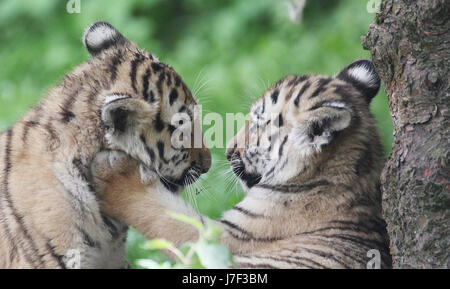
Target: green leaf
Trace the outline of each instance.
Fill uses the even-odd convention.
[[[162,239],[153,239],[143,244],[142,248],[149,250],[159,250],[168,249],[171,247],[173,247],[172,243],[166,240]]]
[[[137,259],[136,262],[138,266],[144,269],[169,269],[173,268],[171,263],[167,261],[160,263],[150,259]]]
[[[136,260],[137,265],[145,269],[158,269],[160,266],[157,262],[150,259],[140,259]]]
[[[178,220],[191,225],[198,229],[199,231],[203,231],[204,229],[204,227],[202,223],[196,219],[185,215],[169,211],[167,211],[167,214],[174,219]]]
[[[204,241],[202,241],[197,244],[196,252],[199,258],[201,263],[205,268],[210,269],[223,269],[231,267],[232,263],[232,256],[227,248],[219,244],[212,243],[208,243]]]
[[[218,241],[222,233],[222,229],[221,228],[217,226],[212,224],[208,224],[207,230],[204,235],[204,238],[208,241]]]

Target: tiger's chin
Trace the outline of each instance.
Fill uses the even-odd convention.
[[[260,174],[256,173],[250,173],[246,171],[244,166],[242,165],[232,165],[232,169],[234,173],[238,178],[241,182],[245,189],[249,189],[256,185],[261,181],[262,177]]]
[[[200,177],[203,173],[201,169],[195,166],[192,166],[185,169],[180,177],[176,178],[168,176],[160,176],[160,180],[166,189],[173,193],[180,194],[182,193],[185,187],[190,185],[196,182]]]

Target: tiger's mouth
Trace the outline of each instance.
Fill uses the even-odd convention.
[[[261,181],[262,177],[260,174],[256,173],[250,173],[246,171],[244,162],[243,161],[240,155],[240,153],[234,153],[231,157],[230,161],[230,165],[234,174],[241,180],[243,181],[248,188],[250,188],[257,184]]]
[[[185,187],[190,185],[196,182],[204,172],[204,170],[198,166],[194,162],[191,166],[185,169],[180,177],[176,178],[168,176],[161,176],[160,179],[161,183],[165,186],[165,188],[174,193],[178,192],[182,192]]]

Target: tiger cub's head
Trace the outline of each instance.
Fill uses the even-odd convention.
[[[88,64],[97,69],[97,73],[104,74],[107,82],[106,89],[99,92],[97,98],[102,101],[99,105],[101,118],[105,133],[105,137],[108,149],[123,151],[141,162],[140,172],[142,179],[153,180],[159,179],[168,190],[180,192],[184,186],[193,182],[202,174],[209,170],[211,161],[209,150],[205,147],[202,141],[194,147],[190,141],[187,145],[185,139],[194,140],[183,135],[182,131],[188,131],[193,134],[193,128],[200,121],[196,117],[195,107],[196,101],[180,76],[169,66],[161,62],[154,56],[146,51],[139,49],[136,44],[126,39],[122,34],[109,24],[105,22],[96,22],[87,28],[83,37],[83,41],[92,58]]]
[[[301,183],[319,176],[340,182],[343,177],[348,182],[357,177],[368,175],[378,179],[382,163],[383,154],[374,120],[369,112],[369,104],[380,88],[380,79],[369,60],[357,60],[332,77],[318,75],[288,76],[280,80],[267,91],[252,105],[249,120],[230,142],[227,147],[227,157],[234,172],[246,189],[261,185],[279,185],[293,183]]]

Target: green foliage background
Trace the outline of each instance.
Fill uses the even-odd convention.
[[[366,1],[342,0],[308,0],[302,23],[297,25],[288,20],[286,8],[282,0],[89,0],[81,0],[81,14],[69,14],[66,10],[66,0],[2,0],[0,7],[0,131],[12,124],[69,71],[75,66],[89,58],[81,42],[81,35],[86,26],[97,20],[109,21],[128,38],[157,56],[162,61],[171,65],[185,80],[192,90],[200,89],[197,94],[205,112],[212,111],[225,115],[229,111],[247,113],[250,105],[268,86],[287,74],[333,74],[355,59],[370,57],[369,53],[363,50],[359,38],[366,33],[375,15],[366,11]],[[201,182],[201,193],[185,194],[185,198],[206,215],[216,218],[225,210],[230,208],[244,196],[239,187],[226,179],[223,149],[212,149],[214,163],[212,169]],[[377,120],[385,149],[389,154],[392,141],[392,124],[386,96],[382,89],[370,106]],[[138,258],[150,257],[160,261],[166,259],[163,255],[140,248],[143,238],[134,231],[130,231],[128,243],[128,257],[132,264]]]

